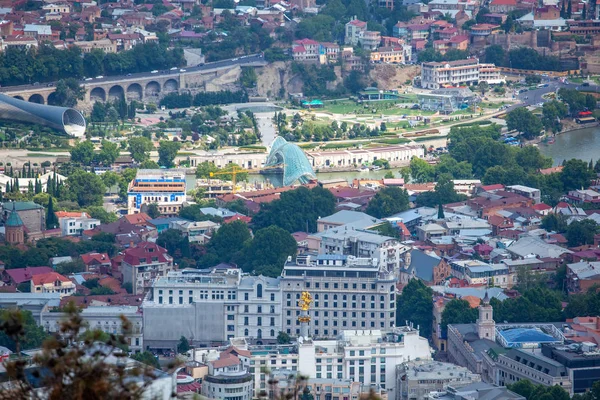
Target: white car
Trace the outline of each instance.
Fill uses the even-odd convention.
[[[177,69],[177,67],[173,67],[169,69],[172,71],[176,71]]]
[[[181,69],[178,71],[182,72],[186,72],[186,70],[185,69]]]
[[[101,75],[99,76],[97,76],[96,79],[101,79],[105,78]]]
[[[151,74],[155,74],[158,73],[158,70],[153,70],[152,69]]]

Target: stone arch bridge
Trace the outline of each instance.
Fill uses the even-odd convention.
[[[124,96],[127,101],[157,102],[164,96],[170,93],[177,93],[183,90],[190,91],[206,91],[211,82],[220,79],[234,84],[239,74],[240,66],[246,66],[261,67],[267,64],[261,59],[256,61],[248,59],[246,63],[220,62],[213,67],[209,65],[188,70],[166,71],[158,73],[141,73],[130,76],[110,77],[80,82],[86,90],[85,97],[78,108],[90,109],[95,101],[109,101],[118,99]],[[52,104],[56,89],[54,85],[50,86],[41,84],[36,86],[32,85],[5,87],[0,89],[0,93],[19,99],[40,104]]]

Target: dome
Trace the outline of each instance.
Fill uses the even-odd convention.
[[[14,201],[13,203],[13,207],[8,219],[7,220],[5,226],[8,227],[19,227],[23,226],[23,222],[21,218],[16,211],[15,208]]]

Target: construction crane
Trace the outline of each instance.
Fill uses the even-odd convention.
[[[236,165],[231,168],[232,169],[215,172],[210,172],[209,175],[212,178],[216,176],[223,175],[231,175],[232,179],[231,178],[232,184],[232,193],[235,194],[236,192],[236,178],[237,174],[242,173],[247,173],[251,171],[240,167]],[[282,168],[285,164],[280,164],[276,166],[262,167],[261,170],[273,169],[277,169]]]

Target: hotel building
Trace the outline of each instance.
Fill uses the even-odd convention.
[[[157,204],[161,214],[168,216],[173,216],[177,215],[182,206],[182,204],[186,199],[186,191],[185,170],[181,169],[147,169],[143,169],[138,171],[134,180],[130,183],[128,191],[128,214],[132,214],[139,213],[143,204],[149,205],[153,203]]]

